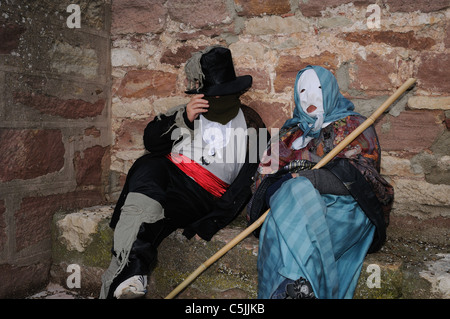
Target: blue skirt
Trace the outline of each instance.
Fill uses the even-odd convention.
[[[258,298],[266,299],[271,297],[281,283],[287,279],[294,280],[303,277],[310,281],[316,297],[323,299],[333,299],[352,298],[361,270],[362,264],[373,239],[375,227],[366,216],[352,196],[321,195],[305,177],[300,177],[287,180],[270,199],[271,210],[262,227],[260,235],[258,262]]]

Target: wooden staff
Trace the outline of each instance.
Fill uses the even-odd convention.
[[[410,78],[401,86],[368,118],[355,130],[343,140],[331,151],[318,162],[312,169],[317,169],[325,165],[331,160],[374,122],[386,109],[416,81],[414,78]],[[172,299],[188,285],[207,268],[255,230],[262,225],[270,210],[269,208],[265,213],[258,218],[254,223],[247,228],[201,265],[167,296],[164,299]]]

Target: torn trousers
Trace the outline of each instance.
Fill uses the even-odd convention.
[[[121,282],[135,275],[149,275],[152,266],[157,262],[157,248],[163,240],[176,229],[183,228],[204,216],[213,209],[216,198],[201,187],[191,178],[178,169],[171,161],[164,157],[155,157],[136,168],[129,178],[129,192],[122,208],[119,220],[115,228],[114,237],[113,256],[109,267],[102,277],[102,286],[100,298],[112,298],[114,291]]]

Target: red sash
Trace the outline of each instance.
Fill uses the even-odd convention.
[[[226,191],[230,185],[226,183],[206,169],[196,162],[185,156],[181,154],[170,153],[166,156],[170,160],[181,170],[187,175],[194,179],[196,183],[216,197],[221,197]]]

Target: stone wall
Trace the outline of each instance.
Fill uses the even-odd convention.
[[[156,114],[188,100],[184,92],[185,86],[184,65],[191,53],[213,44],[227,45],[231,50],[238,75],[249,74],[253,76],[253,86],[243,97],[243,101],[258,110],[269,128],[279,127],[291,116],[293,108],[293,85],[297,71],[309,64],[317,64],[329,68],[337,77],[342,93],[354,102],[358,112],[368,116],[409,77],[417,77],[417,84],[394,104],[390,110],[375,123],[383,149],[382,173],[395,186],[396,196],[392,220],[418,225],[419,221],[449,228],[450,212],[449,134],[450,119],[450,79],[447,73],[450,66],[450,3],[444,0],[427,1],[381,0],[327,0],[323,1],[291,0],[264,1],[250,0],[156,0],[150,1],[115,0],[112,6],[112,122],[113,140],[111,156],[111,177],[113,194],[116,198],[126,173],[133,161],[144,153],[142,137],[144,127]]]
[[[51,219],[54,213],[116,201],[131,163],[144,153],[142,134],[147,123],[157,114],[189,100],[185,93],[184,62],[195,52],[209,45],[222,44],[232,49],[237,75],[249,74],[253,75],[253,86],[243,97],[244,102],[259,111],[269,128],[279,128],[293,111],[293,85],[297,71],[310,63],[328,67],[336,75],[343,94],[355,103],[357,111],[367,116],[409,77],[417,77],[416,87],[404,95],[376,124],[383,150],[382,173],[395,186],[396,196],[392,218],[393,224],[443,228],[448,236],[450,216],[449,136],[450,118],[450,81],[448,76],[450,41],[450,6],[448,0],[326,0],[322,1],[302,0],[102,0],[34,1],[0,0],[0,283],[0,297],[21,295],[46,282],[50,266]],[[76,20],[68,8],[69,4],[79,4],[81,27],[69,28]]]
[[[90,1],[29,1],[8,0],[0,2],[0,280],[0,297],[20,296],[37,287],[42,287],[48,280],[51,261],[51,224],[53,215],[60,210],[67,210],[99,204],[105,202],[108,189],[109,152],[111,143],[110,122],[110,3],[104,0]],[[80,9],[80,28],[69,28],[76,19],[72,14],[77,12],[67,9],[70,3],[78,4]]]

